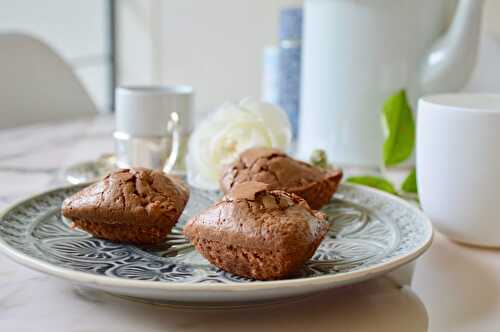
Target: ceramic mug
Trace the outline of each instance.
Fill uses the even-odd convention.
[[[444,94],[425,97],[420,99],[418,109],[416,157],[418,190],[422,208],[431,219],[438,230],[456,241],[474,245],[500,247],[500,95],[470,94]]]
[[[181,138],[181,128],[180,121],[186,122],[192,107],[193,91],[191,87],[185,86],[123,86],[116,89],[116,129],[114,133],[116,160],[117,166],[122,168],[133,167],[144,167],[154,169],[161,169],[168,173],[172,170],[178,158]]]

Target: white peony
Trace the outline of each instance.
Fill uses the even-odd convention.
[[[252,147],[272,147],[286,151],[289,147],[291,140],[291,127],[285,112],[278,107],[268,103],[258,101],[247,97],[238,104],[230,103],[225,103],[196,127],[189,140],[186,161],[188,180],[191,185],[208,190],[218,189],[218,182],[223,166],[236,160],[241,152]]]

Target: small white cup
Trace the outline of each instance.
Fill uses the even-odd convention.
[[[176,162],[179,151],[181,129],[190,128],[192,111],[193,91],[191,87],[185,86],[124,86],[116,88],[116,126],[114,134],[116,159],[118,167],[143,167],[155,169],[162,169],[166,172],[170,172]]]
[[[421,205],[424,211],[431,219],[439,231],[456,241],[479,246],[500,247],[500,95],[472,94],[447,94],[423,97],[419,102],[418,109],[416,154],[418,188]]]

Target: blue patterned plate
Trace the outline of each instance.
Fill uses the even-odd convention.
[[[365,187],[342,184],[330,203],[324,209],[333,225],[329,233],[311,260],[307,262],[301,272],[292,278],[278,281],[255,281],[225,272],[211,265],[197,253],[181,233],[181,228],[191,216],[201,211],[218,198],[218,193],[191,188],[191,197],[178,225],[169,236],[164,245],[153,247],[140,247],[119,244],[95,238],[83,231],[69,227],[70,223],[61,216],[60,207],[65,198],[79,190],[82,186],[74,186],[53,190],[33,197],[9,207],[0,217],[0,250],[19,263],[42,272],[66,279],[76,284],[106,291],[116,294],[158,301],[185,302],[237,302],[268,300],[299,295],[364,280],[388,272],[417,258],[430,246],[432,238],[432,227],[428,219],[416,208],[399,198]]]

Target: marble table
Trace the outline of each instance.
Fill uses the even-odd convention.
[[[100,331],[294,331],[433,331],[437,332],[456,331],[498,331],[500,324],[500,250],[490,250],[468,247],[451,242],[440,234],[436,234],[433,246],[417,263],[411,286],[401,286],[387,276],[303,298],[292,302],[224,310],[151,305],[123,300],[106,294],[77,288],[63,281],[25,268],[0,255],[0,331],[55,331],[77,332]],[[11,202],[61,184],[60,169],[76,162],[93,159],[112,151],[112,118],[100,117],[95,119],[11,129],[0,131],[0,208],[6,207]]]

